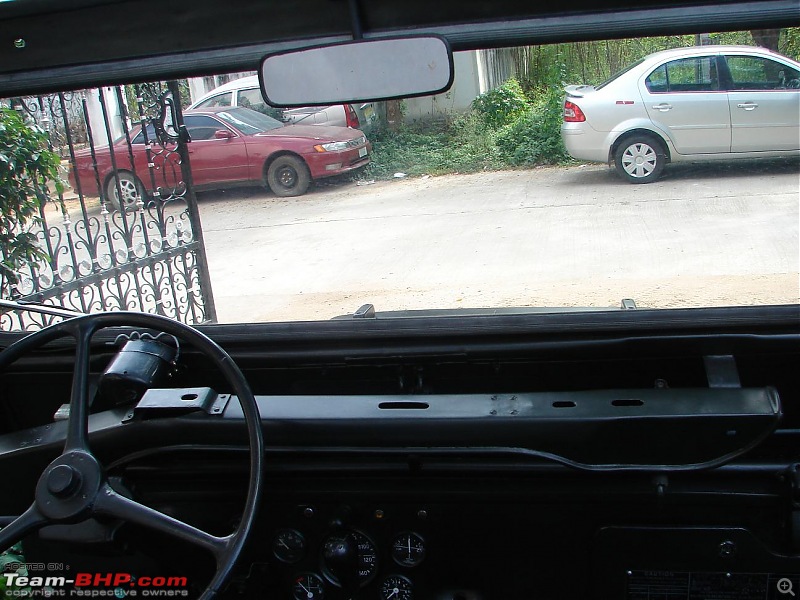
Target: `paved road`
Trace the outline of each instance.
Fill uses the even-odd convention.
[[[798,240],[800,160],[783,160],[694,165],[670,165],[663,179],[651,185],[629,185],[604,166],[557,168],[397,180],[360,186],[350,182],[321,186],[301,198],[281,199],[257,188],[198,195],[213,285],[220,321],[323,319],[350,312],[369,301],[379,310],[530,305],[617,306],[623,297],[634,298],[640,306],[667,307],[798,302]]]

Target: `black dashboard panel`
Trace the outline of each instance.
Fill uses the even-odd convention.
[[[786,309],[783,319],[753,321],[744,310],[722,327],[718,311],[708,311],[708,321],[687,323],[676,310],[663,321],[586,315],[593,328],[540,317],[530,330],[525,319],[511,319],[493,332],[482,319],[434,333],[421,330],[393,339],[380,321],[346,334],[348,323],[328,323],[306,337],[288,329],[303,326],[262,326],[272,335],[234,335],[233,326],[213,332],[241,366],[258,397],[266,443],[266,489],[253,535],[223,596],[227,599],[298,598],[419,600],[598,599],[707,598],[711,588],[724,600],[781,598],[778,584],[796,586],[800,566],[800,437],[796,367],[800,360],[795,309]],[[217,535],[225,535],[240,516],[248,479],[248,451],[235,397],[175,410],[188,388],[227,393],[210,363],[187,347],[174,386],[139,406],[97,407],[89,420],[93,448],[118,490],[145,504]],[[32,489],[41,470],[64,443],[64,421],[52,422],[68,388],[73,348],[57,344],[15,364],[2,380],[0,468],[15,468],[19,490]],[[186,576],[194,598],[215,565],[205,552],[135,526],[108,521],[50,529],[26,545],[30,560],[49,562],[68,555],[74,569],[126,569]],[[100,336],[91,369],[97,377],[116,353]],[[3,500],[5,515],[24,510],[30,498],[24,492]],[[35,414],[22,412],[33,380],[43,392]],[[700,464],[712,456],[724,457],[717,466]],[[498,350],[496,336],[507,342]]]
[[[733,579],[762,574],[775,586],[778,578],[798,576],[800,559],[790,555],[785,520],[793,510],[785,495],[789,488],[778,465],[744,463],[714,471],[661,475],[649,473],[584,473],[550,464],[516,464],[512,461],[443,461],[421,455],[391,462],[365,452],[346,461],[325,461],[314,456],[286,458],[279,451],[269,455],[269,490],[250,548],[230,592],[230,598],[300,598],[298,582],[320,581],[325,598],[396,598],[380,589],[387,580],[414,589],[410,597],[446,600],[524,598],[562,599],[595,598],[641,598],[642,588],[654,593],[669,578],[678,590],[683,573],[706,574],[730,573]],[[209,497],[216,497],[217,518],[235,518],[234,458],[175,451],[136,461],[127,466],[127,479],[138,497],[155,507],[178,509],[182,517],[202,524],[211,517],[202,510]],[[326,556],[326,544],[349,534],[364,546],[368,567],[354,592],[343,592]],[[192,477],[192,465],[207,458],[209,466],[203,481]],[[754,590],[765,590],[754,583],[752,588],[737,588],[736,599],[762,598]]]

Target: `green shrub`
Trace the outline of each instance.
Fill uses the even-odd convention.
[[[472,103],[472,107],[483,119],[486,124],[492,127],[499,127],[512,122],[528,109],[528,101],[517,79],[511,78],[495,89],[490,90],[479,96]]]
[[[57,154],[48,149],[47,134],[36,125],[27,126],[16,111],[0,107],[0,294],[7,294],[9,285],[17,282],[17,272],[24,264],[46,257],[37,242],[37,235],[32,229],[40,224],[39,208],[47,198],[47,183],[53,181],[58,192],[64,191],[58,172],[60,160]]]
[[[494,143],[494,134],[477,115],[467,114],[449,118],[443,121],[431,122],[403,126],[397,132],[384,129],[373,131],[370,137],[373,148],[372,160],[364,175],[368,178],[390,179],[397,171],[408,175],[441,174],[459,172],[465,173],[503,167]]]
[[[542,164],[557,164],[569,159],[561,139],[560,129],[562,120],[562,91],[555,85],[531,92],[532,100],[527,100],[516,81],[511,80],[503,86],[479,97],[473,102],[474,110],[468,113],[437,120],[401,126],[397,131],[386,129],[374,130],[369,136],[373,146],[372,160],[364,175],[367,178],[388,179],[398,172],[413,176],[429,174],[465,173]],[[511,102],[500,102],[501,96],[516,98]]]
[[[562,141],[560,130],[562,121],[562,96],[560,90],[553,88],[547,88],[538,94],[531,108],[511,123],[502,128],[497,135],[495,141],[500,157],[511,166],[530,166],[538,164],[556,164],[569,159]]]

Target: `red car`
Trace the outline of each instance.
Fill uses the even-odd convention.
[[[189,149],[193,181],[196,189],[208,189],[235,184],[265,184],[278,196],[298,196],[306,192],[312,180],[346,173],[366,166],[370,162],[371,145],[360,130],[345,127],[288,125],[255,111],[235,106],[186,111],[184,121],[191,138]],[[152,145],[151,155],[154,168],[149,170],[144,133],[141,128],[132,130],[130,152],[125,137],[114,142],[114,162],[108,147],[96,150],[97,168],[102,194],[117,208],[135,209],[137,202],[161,187],[161,194],[182,180],[177,153],[166,151],[157,144]],[[77,170],[82,190],[86,193],[97,189],[97,179],[89,149],[76,153]],[[148,125],[147,136],[151,142],[155,139],[155,131]],[[75,187],[74,174],[70,171],[71,184]]]

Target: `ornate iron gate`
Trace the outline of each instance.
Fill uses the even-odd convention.
[[[214,322],[216,317],[198,209],[193,188],[178,82],[107,88],[13,100],[12,105],[48,131],[51,149],[61,154],[63,166],[68,169],[73,188],[71,193],[53,193],[40,207],[41,226],[36,232],[47,259],[27,265],[18,275],[11,292],[11,300],[64,307],[84,313],[117,310],[134,310],[160,314],[191,324]],[[59,317],[16,310],[1,314],[0,329],[21,330],[41,328]]]

